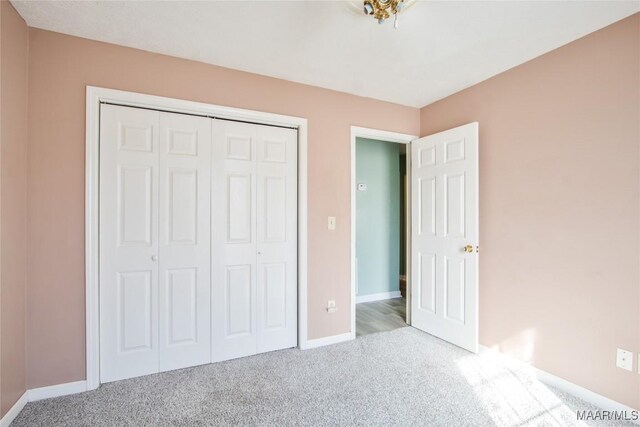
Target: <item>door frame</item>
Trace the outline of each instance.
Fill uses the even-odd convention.
[[[351,234],[350,265],[351,273],[350,277],[351,285],[351,299],[350,303],[351,317],[351,339],[356,339],[356,184],[356,138],[367,138],[392,143],[406,144],[408,148],[406,154],[406,173],[410,177],[411,169],[411,156],[410,143],[419,136],[356,126],[351,126],[351,131],[350,156],[351,160],[350,165],[351,176],[350,181],[350,220]],[[411,243],[411,202],[410,198],[405,198],[406,209],[405,216],[406,231],[405,248],[407,252],[406,261],[407,265],[406,274],[406,283],[407,295],[406,302],[407,306],[406,317],[406,323],[410,325],[410,306],[411,296],[410,289],[411,277],[410,273],[411,261],[410,253]],[[407,186],[406,191],[410,194],[410,180],[407,180]]]
[[[307,119],[304,118],[236,108],[106,88],[86,86],[85,194],[85,280],[86,354],[86,390],[92,390],[98,388],[100,384],[99,365],[100,350],[99,293],[99,158],[100,104],[107,102],[125,106],[159,110],[170,112],[192,114],[269,125],[283,126],[297,129],[298,133],[298,301],[297,325],[298,345],[301,349],[307,348],[307,179]]]

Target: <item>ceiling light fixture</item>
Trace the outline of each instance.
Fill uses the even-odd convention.
[[[394,17],[394,28],[398,29],[398,15],[404,7],[405,0],[364,0],[364,11],[366,15],[370,15],[377,19],[380,25],[393,15]]]

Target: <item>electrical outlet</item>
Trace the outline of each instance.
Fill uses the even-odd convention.
[[[336,228],[336,217],[331,216],[329,217],[328,218],[328,230],[335,230]]]
[[[633,370],[633,353],[629,351],[617,348],[617,354],[616,365],[617,367],[631,371]]]
[[[338,309],[337,309],[335,300],[328,300],[327,305],[327,312],[331,313],[335,313]]]

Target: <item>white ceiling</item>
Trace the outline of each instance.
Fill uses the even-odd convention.
[[[372,18],[353,12],[354,2],[334,1],[269,2],[265,1],[187,2],[141,1],[13,1],[12,3],[30,26],[204,62],[416,107],[429,104],[639,11],[640,1],[527,1],[417,2],[401,15],[399,29],[395,31],[391,22],[380,25]]]

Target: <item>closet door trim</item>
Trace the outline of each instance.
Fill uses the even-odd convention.
[[[298,195],[297,199],[298,219],[298,252],[297,256],[298,268],[298,323],[297,327],[298,345],[302,350],[308,348],[307,329],[307,133],[307,118],[296,117],[190,101],[91,86],[86,87],[85,182],[85,271],[86,319],[86,390],[98,389],[100,381],[99,262],[99,217],[100,115],[101,105],[108,103],[125,106],[196,115],[268,125],[295,128],[298,133]]]

